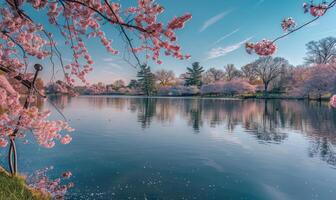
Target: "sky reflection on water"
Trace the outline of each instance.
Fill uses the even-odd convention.
[[[20,170],[28,173],[40,168],[52,165],[55,169],[54,175],[66,170],[72,170],[75,188],[71,190],[68,199],[202,199],[332,199],[336,194],[335,186],[336,182],[336,112],[323,103],[294,101],[233,100],[185,98],[150,98],[128,97],[84,96],[74,98],[60,97],[51,99],[62,111],[76,130],[71,144],[64,146],[60,144],[53,149],[43,149],[34,144],[19,144]],[[5,158],[0,164],[5,165]]]

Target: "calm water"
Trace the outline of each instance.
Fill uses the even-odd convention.
[[[35,143],[24,145],[19,143],[20,170],[27,173],[49,166],[55,166],[50,176],[55,176],[66,170],[72,171],[75,187],[68,194],[67,199],[258,199],[262,200],[323,199],[327,200],[336,199],[336,112],[324,104],[295,101],[270,101],[179,98],[98,97],[97,97],[87,96],[72,98],[63,97],[52,100],[59,107],[77,131],[73,135],[73,142],[69,145],[58,145],[52,149],[39,148]],[[4,155],[1,155],[1,165],[6,165]],[[56,113],[54,117],[61,118]],[[51,107],[47,103],[44,107]]]

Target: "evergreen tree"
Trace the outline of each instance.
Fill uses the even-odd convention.
[[[140,66],[140,70],[137,75],[138,79],[138,82],[143,92],[148,96],[149,96],[154,92],[155,86],[155,76],[151,71],[150,67],[145,64]]]
[[[137,89],[139,86],[139,84],[137,80],[132,79],[132,81],[131,79],[127,87],[133,89]]]
[[[191,68],[189,67],[188,66],[187,71],[185,79],[185,85],[189,86],[193,85],[197,86],[201,86],[202,84],[202,74],[204,71],[203,67],[201,66],[199,62],[194,62]]]

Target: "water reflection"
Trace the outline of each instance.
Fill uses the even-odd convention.
[[[187,123],[194,133],[198,133],[205,124],[214,128],[219,126],[226,127],[226,131],[234,133],[235,129],[239,126],[243,127],[246,133],[250,134],[261,143],[268,143],[279,144],[283,142],[288,138],[289,130],[298,132],[304,134],[309,140],[311,144],[307,154],[312,157],[317,157],[331,165],[336,165],[336,154],[335,150],[336,140],[336,112],[325,103],[296,101],[276,100],[235,100],[213,99],[185,98],[159,98],[117,97],[77,97],[80,98],[86,98],[90,105],[100,109],[112,108],[119,111],[123,111],[127,110],[136,114],[138,123],[143,129],[150,128],[153,123],[172,123],[177,120],[181,120]],[[64,108],[72,101],[67,97],[52,99],[59,107]]]
[[[320,138],[315,138],[311,143],[309,151],[309,156],[312,157],[318,157],[322,160],[331,165],[336,166],[336,153],[335,148],[329,140],[325,137],[318,137]]]

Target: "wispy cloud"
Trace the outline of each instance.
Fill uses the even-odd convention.
[[[115,59],[110,57],[105,58],[101,59],[105,62],[110,62],[115,61]]]
[[[73,60],[69,58],[63,58],[62,57],[63,61],[70,62]]]
[[[215,42],[214,43],[213,45],[217,44],[227,38],[231,36],[239,31],[239,29],[237,29],[227,34],[220,38]]]
[[[248,41],[252,39],[252,37],[250,37],[244,40],[229,46],[224,47],[220,47],[211,49],[208,55],[207,59],[212,59],[224,56],[231,52],[232,52],[238,49],[244,44]]]
[[[118,69],[122,69],[122,66],[120,64],[114,63],[108,63],[108,66],[114,68]]]
[[[208,28],[209,27],[216,23],[220,20],[225,16],[231,12],[231,10],[227,10],[229,11],[225,11],[211,18],[204,22],[203,26],[200,28],[200,32],[202,32]]]
[[[107,62],[120,62],[125,60],[120,56],[118,55],[116,56],[114,56],[102,58],[102,61]]]

